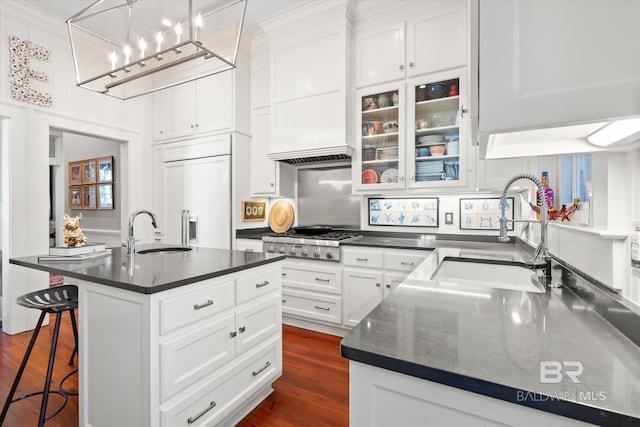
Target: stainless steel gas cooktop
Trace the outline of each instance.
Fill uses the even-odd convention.
[[[262,237],[263,245],[263,251],[271,253],[278,253],[294,257],[340,262],[340,252],[339,248],[340,244],[362,238],[362,236],[356,232],[339,230],[328,230],[324,231],[319,234],[313,233],[307,233],[294,230],[290,230],[284,233],[275,233]]]

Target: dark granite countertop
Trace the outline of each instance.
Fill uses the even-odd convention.
[[[459,244],[452,242],[435,249],[415,271],[344,338],[341,345],[342,355],[352,360],[568,417],[600,425],[640,425],[640,317],[620,299],[559,265],[553,266],[554,281],[564,284],[559,288],[548,288],[545,294],[439,282],[429,280],[443,257],[481,257],[519,263],[530,256],[515,245]],[[583,371],[577,384],[566,377],[559,383],[541,383],[540,365],[544,362],[582,362]]]
[[[124,248],[114,248],[110,256],[82,262],[38,262],[37,256],[10,259],[10,263],[26,267],[75,278],[140,293],[151,294],[266,264],[285,259],[283,255],[194,247],[191,251],[181,252],[164,252],[148,254],[136,254],[132,259],[126,256]],[[137,251],[168,246],[159,244],[137,245]]]

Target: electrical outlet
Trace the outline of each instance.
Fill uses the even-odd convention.
[[[452,225],[453,223],[453,212],[445,212],[445,224],[448,225]]]

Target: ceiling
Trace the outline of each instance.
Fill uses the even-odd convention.
[[[256,21],[285,9],[304,2],[306,0],[247,0],[247,6],[245,20],[245,28],[251,32],[255,32],[260,31],[260,27],[256,23]],[[95,0],[30,0],[31,2],[40,6],[50,11],[59,16],[64,21],[97,1]],[[170,12],[172,9],[185,9],[186,0],[138,0],[140,3],[153,1],[153,7],[158,14],[160,10]],[[105,3],[125,3],[127,0],[106,0]],[[194,0],[194,9],[196,3],[204,0]],[[109,25],[113,26],[115,22],[110,22]],[[124,21],[122,23],[124,29]]]

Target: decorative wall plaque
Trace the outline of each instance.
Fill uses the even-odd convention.
[[[14,100],[30,102],[34,104],[48,107],[52,105],[52,97],[49,93],[36,90],[30,87],[30,80],[36,80],[44,82],[48,82],[48,76],[46,73],[33,70],[30,66],[30,56],[41,61],[50,61],[51,55],[50,50],[26,40],[22,40],[16,36],[9,36],[10,64],[9,78],[11,94],[11,98]]]

